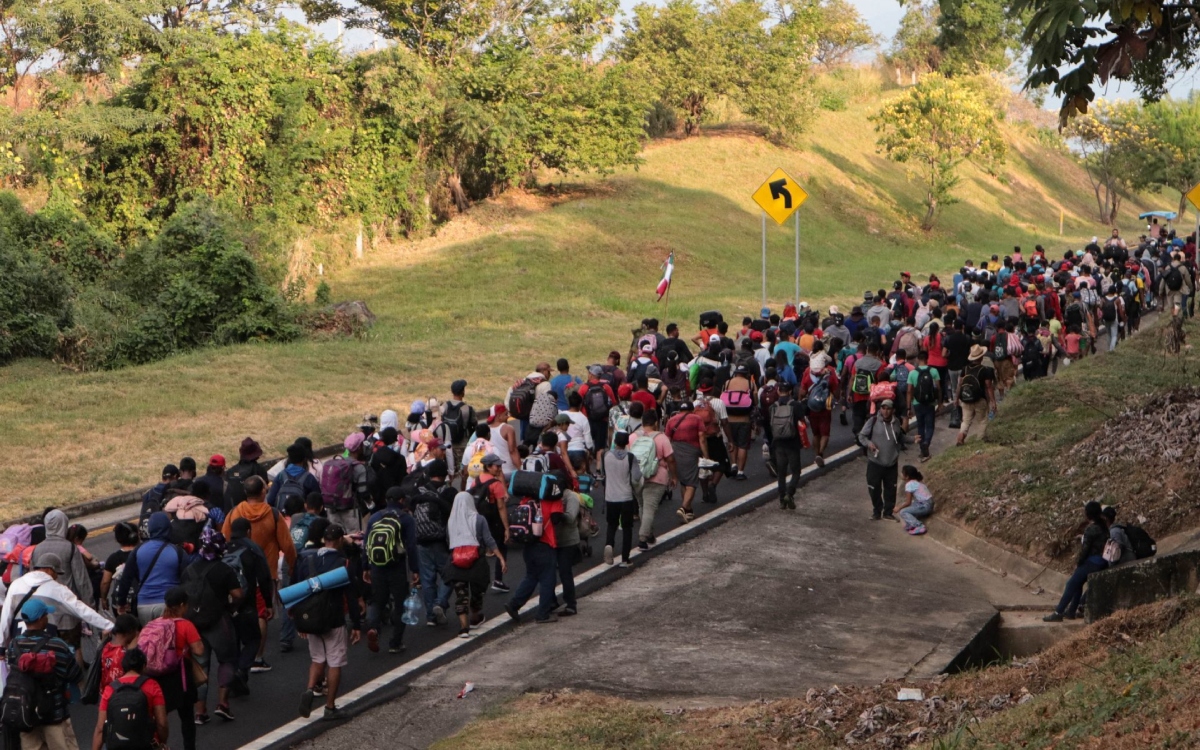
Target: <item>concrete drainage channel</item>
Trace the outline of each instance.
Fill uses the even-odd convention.
[[[996,611],[942,671],[951,674],[1005,662],[1014,659],[1024,659],[1041,652],[1062,640],[1080,631],[1085,625],[1083,619],[1056,623],[1043,623],[1044,610],[1011,609]]]

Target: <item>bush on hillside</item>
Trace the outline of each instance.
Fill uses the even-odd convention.
[[[71,324],[70,287],[64,274],[44,257],[30,250],[22,238],[28,227],[28,219],[16,198],[10,194],[0,194],[0,365],[23,356],[46,357],[54,352],[60,330]]]

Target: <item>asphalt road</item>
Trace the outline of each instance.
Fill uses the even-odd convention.
[[[251,675],[251,696],[233,699],[232,706],[236,719],[230,723],[211,714],[216,702],[215,686],[208,703],[212,721],[198,729],[197,744],[206,750],[225,750],[239,747],[297,717],[299,698],[306,686],[309,659],[304,642],[297,639],[295,650],[287,654],[279,653],[278,626],[272,623],[265,658],[273,668],[271,672]],[[449,624],[441,627],[416,626],[407,628],[404,638],[406,653],[391,656],[385,651],[390,629],[381,634],[381,653],[374,654],[367,650],[365,640],[351,650],[349,666],[343,670],[341,694],[345,694],[426,651],[457,637],[458,622],[451,611]],[[751,448],[746,481],[723,479],[718,487],[719,504],[713,505],[700,502],[698,493],[693,509],[697,518],[733,499],[774,481],[767,472],[761,453],[761,438]],[[88,747],[97,712],[93,707],[76,705],[72,709],[72,720],[82,747]],[[605,523],[601,500],[602,492],[597,492],[595,516],[601,526],[601,534],[592,540],[593,556],[584,558],[575,568],[580,571],[602,564]],[[672,501],[660,509],[654,525],[659,535],[681,523],[675,512],[680,505],[677,491]],[[524,569],[520,546],[512,545],[508,557],[509,569],[505,581],[514,589],[523,576]],[[851,428],[841,426],[836,416],[833,420],[833,434],[826,455],[832,455],[851,444]],[[87,548],[102,561],[117,547],[111,533],[88,539]],[[489,592],[484,600],[487,617],[504,617],[503,607],[512,595]],[[177,718],[172,713],[171,748],[182,748]],[[587,597],[579,602],[579,617],[588,617]],[[813,462],[812,451],[804,451],[804,466]],[[863,508],[864,518],[870,509],[864,487]]]

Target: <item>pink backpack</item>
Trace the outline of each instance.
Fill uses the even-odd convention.
[[[176,625],[174,620],[161,617],[150,621],[143,629],[138,638],[138,646],[146,656],[146,664],[145,673],[151,676],[164,676],[180,669],[181,658],[176,648]]]
[[[321,488],[324,504],[332,509],[342,511],[348,510],[354,507],[353,479],[355,463],[348,459],[339,456],[326,463],[321,478]]]

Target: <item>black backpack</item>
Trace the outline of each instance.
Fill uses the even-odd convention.
[[[199,630],[203,631],[218,623],[226,612],[226,605],[210,582],[208,573],[213,569],[212,565],[204,566],[192,565],[184,570],[181,583],[188,596],[188,610],[185,616]]]
[[[225,508],[232,509],[246,499],[243,483],[248,478],[254,474],[257,467],[256,463],[238,463],[226,471],[224,475],[225,483]]]
[[[442,518],[442,512],[435,495],[430,492],[422,492],[414,504],[413,516],[416,526],[417,540],[419,544],[428,544],[447,541],[446,519]]]
[[[1102,318],[1104,322],[1111,323],[1115,321],[1117,317],[1117,311],[1115,301],[1106,297],[1103,302],[1102,307]]]
[[[368,562],[374,567],[385,567],[399,560],[405,553],[403,541],[403,527],[400,519],[393,511],[385,511],[384,515],[372,525],[364,541],[364,546]]]
[[[1129,525],[1119,527],[1124,529],[1137,559],[1142,559],[1154,556],[1156,553],[1156,542],[1142,527],[1135,525]]]
[[[978,366],[965,369],[962,376],[959,397],[963,403],[975,403],[982,399],[986,395],[983,390],[981,377],[982,373],[982,368]]]
[[[110,750],[145,750],[152,747],[155,729],[155,722],[142,686],[149,678],[142,674],[132,684],[116,681],[112,682],[112,692],[108,700],[105,726],[104,730],[105,746]]]
[[[939,394],[937,384],[933,377],[933,368],[928,366],[923,369],[919,368],[913,396],[915,401],[924,405],[933,404],[937,402]]]
[[[245,570],[243,555],[249,552],[247,547],[240,547],[235,549],[227,548],[221,560],[234,571],[237,576],[239,585],[245,595],[248,588],[248,579]]]
[[[479,481],[469,491],[474,499],[477,513],[483,516],[490,530],[494,537],[499,531],[499,537],[502,538],[504,529],[497,506],[490,500],[488,488],[492,482],[501,481],[497,479],[492,479],[487,482]]]
[[[1173,292],[1179,292],[1183,287],[1183,276],[1180,267],[1176,265],[1170,265],[1165,275],[1165,282],[1168,289]]]
[[[593,383],[588,386],[585,401],[585,409],[590,419],[598,419],[602,417],[607,418],[608,412],[612,405],[606,391],[603,383]]]
[[[471,408],[462,402],[447,402],[445,411],[441,422],[449,428],[450,442],[454,444],[460,443],[466,436],[467,415]]]
[[[275,508],[280,509],[287,507],[287,502],[292,498],[297,498],[302,505],[305,499],[306,495],[304,488],[304,479],[307,473],[302,473],[297,476],[292,476],[287,474],[285,469],[283,473],[284,478],[281,483],[279,491],[276,497]]]
[[[36,676],[16,669],[15,664],[10,658],[8,675],[3,691],[0,695],[0,724],[7,730],[22,732],[27,732],[43,724],[46,717],[53,716],[53,692]],[[39,653],[50,639],[44,636],[39,638],[36,648],[24,653]],[[32,592],[24,598],[21,607],[30,597]]]
[[[528,379],[524,379],[513,387],[507,407],[511,415],[518,419],[528,419],[534,402],[536,391],[536,383]]]
[[[287,611],[294,621],[298,632],[308,634],[322,635],[344,624],[344,616],[339,617],[340,612],[334,608],[333,595],[342,595],[340,590],[322,589],[311,594]],[[314,551],[302,556],[301,561],[308,566],[310,577],[315,578],[317,574],[317,556]]]

